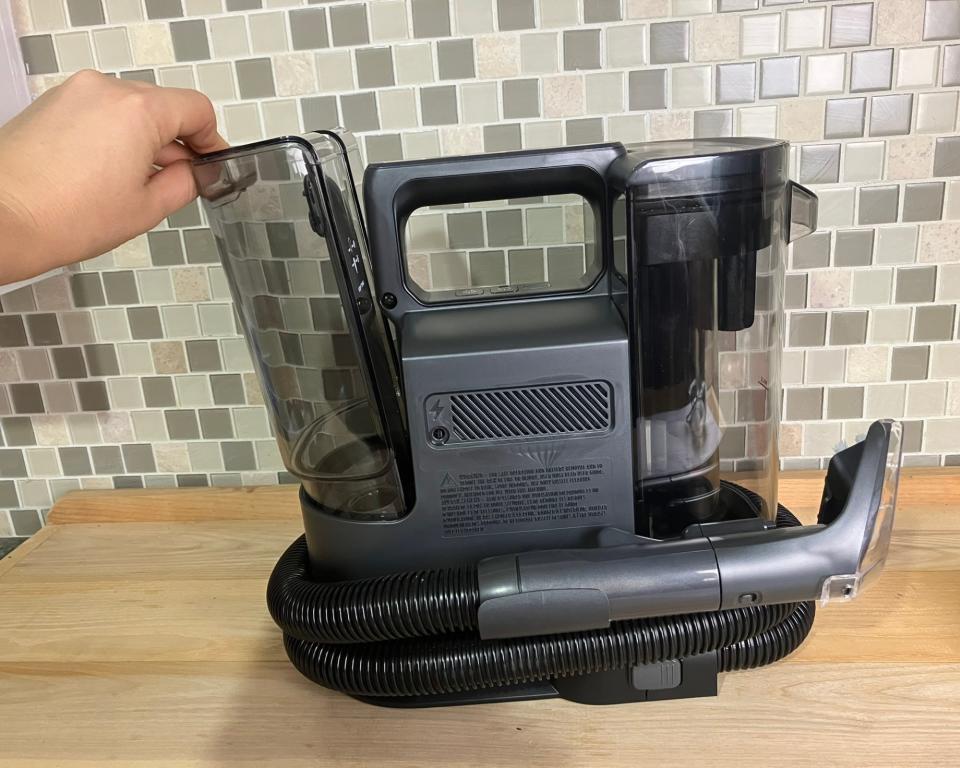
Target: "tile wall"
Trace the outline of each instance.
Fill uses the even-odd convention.
[[[905,419],[906,462],[915,465],[960,465],[960,347],[957,306],[960,290],[960,136],[955,136],[960,82],[960,1],[789,2],[766,0],[375,0],[301,4],[295,0],[12,0],[31,89],[37,94],[79,68],[94,67],[120,76],[204,90],[216,105],[224,134],[233,143],[340,123],[355,132],[369,161],[589,142],[746,134],[783,137],[794,142],[794,173],[821,196],[821,231],[796,245],[788,261],[784,418],[780,450],[787,468],[817,467],[877,415]],[[0,537],[32,534],[55,499],[70,489],[272,483],[289,479],[282,471],[244,343],[238,335],[222,270],[198,207],[192,204],[155,230],[75,270],[0,296]],[[426,265],[424,275],[444,274],[444,264]]]

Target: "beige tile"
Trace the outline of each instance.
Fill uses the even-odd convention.
[[[868,346],[852,347],[847,350],[847,365],[845,377],[846,381],[852,383],[883,382],[887,376],[890,348],[886,346],[872,345]]]
[[[482,126],[445,126],[440,128],[439,134],[441,151],[444,156],[455,155],[477,154],[483,152],[483,131]]]
[[[494,31],[494,23],[493,4],[491,0],[454,0],[454,17],[456,34],[466,36],[486,33]]]
[[[783,100],[780,105],[780,137],[792,141],[814,141],[822,139],[824,122],[824,99],[806,99],[796,98]]]
[[[956,452],[958,444],[958,435],[960,435],[960,419],[935,419],[926,423],[924,431],[924,449],[929,452]]]
[[[119,443],[130,442],[134,440],[134,431],[130,413],[112,411],[97,414],[97,422],[104,441],[108,443]]]
[[[871,142],[857,142],[846,144],[843,151],[842,180],[846,182],[873,181],[883,178],[884,156],[886,146],[885,142],[879,141]]]
[[[70,445],[71,441],[65,417],[58,415],[41,415],[37,414],[31,419],[38,446],[65,446]]]
[[[402,139],[404,151],[404,156],[408,159],[422,159],[436,157],[440,154],[439,133],[435,130],[403,133]]]
[[[544,121],[542,122],[531,122],[523,125],[524,147],[529,149],[536,148],[548,148],[563,145],[563,124],[558,121]]]
[[[780,427],[779,438],[779,451],[781,456],[797,456],[801,455],[802,448],[803,426],[799,424],[782,423]]]
[[[947,388],[947,382],[943,381],[935,382],[918,382],[910,383],[907,387],[906,416],[915,418],[922,417],[942,416],[945,412]]]
[[[377,41],[400,40],[409,38],[409,32],[407,16],[407,4],[401,0],[392,0],[388,2],[374,2],[369,4],[370,23],[372,40]]]
[[[318,84],[320,92],[339,91],[352,91],[356,88],[352,59],[349,50],[337,50],[333,51],[321,51],[316,54],[316,68],[318,76]],[[395,50],[395,54],[398,73],[398,82],[405,82],[399,80],[401,59],[408,50],[410,46],[398,46]],[[423,46],[411,46],[415,48],[419,48]]]
[[[851,305],[857,306],[882,305],[890,302],[892,270],[888,269],[871,269],[869,270],[854,270],[851,300]]]
[[[713,13],[713,0],[672,0],[671,5],[671,16],[691,16],[708,14]]]
[[[196,89],[197,85],[193,67],[189,65],[162,67],[158,69],[158,83],[163,86]]]
[[[286,135],[299,133],[302,129],[297,101],[293,99],[275,101],[263,102],[261,106],[265,135],[270,136]]]
[[[838,422],[812,422],[804,425],[803,444],[803,455],[808,456],[831,456],[837,451],[842,438],[842,424]]]
[[[951,381],[948,385],[948,390],[945,413],[950,416],[960,416],[960,381]]]
[[[852,272],[848,269],[835,269],[828,270],[814,270],[809,273],[808,296],[808,307],[813,308],[831,308],[848,306],[850,302],[852,279]]]
[[[209,299],[209,285],[204,267],[185,267],[172,270],[172,277],[176,301],[189,302],[205,301]]]
[[[585,76],[586,104],[586,110],[588,114],[605,114],[622,112],[624,108],[624,77],[622,72],[609,72],[607,73],[589,74]]]
[[[61,70],[71,72],[87,68],[92,68],[96,66],[91,45],[89,32],[84,31],[54,36]]]
[[[618,141],[629,142],[646,141],[649,137],[649,133],[647,120],[650,116],[642,114],[630,114],[628,115],[615,115],[607,118],[608,129],[607,136]],[[657,120],[659,129],[669,132],[674,130],[682,132],[682,138],[692,136],[692,113],[687,112],[665,113],[656,113],[656,120],[650,120],[650,125]],[[682,119],[685,114],[687,127],[682,129],[673,121]]]
[[[864,410],[864,416],[868,418],[898,418],[904,416],[906,387],[902,384],[877,384],[866,387]]]
[[[939,275],[937,297],[937,301],[947,301],[960,302],[960,264],[944,264],[939,269]]]
[[[131,66],[133,62],[127,29],[119,27],[115,28],[97,28],[91,32],[99,66],[102,70],[113,70],[126,68]]]
[[[960,343],[943,343],[932,345],[931,361],[929,374],[931,378],[960,379]]]
[[[542,82],[542,95],[544,116],[549,118],[579,116],[585,113],[585,101],[584,78],[578,75],[563,75],[544,78]]]
[[[693,60],[698,62],[727,60],[738,59],[740,51],[740,21],[738,16],[734,14],[718,14],[693,20]]]
[[[661,18],[670,16],[671,12],[670,0],[626,0],[625,16],[630,19],[647,18]],[[541,2],[548,2],[552,3],[555,0],[541,0]]]
[[[540,23],[541,27],[548,28],[576,26],[580,19],[580,3],[576,0],[538,0]],[[469,3],[474,0],[465,0]]]
[[[138,66],[151,66],[167,64],[174,64],[175,58],[169,24],[164,23],[135,24],[129,27],[130,41],[134,63]]]
[[[511,77],[520,73],[520,40],[519,35],[487,35],[474,38],[474,44],[477,63],[477,76],[481,79]]]
[[[922,263],[945,263],[960,262],[960,221],[945,221],[923,224],[920,228],[921,234],[918,261]]]
[[[805,384],[818,384],[840,382],[844,381],[844,371],[846,355],[846,349],[811,349],[806,352],[806,375]]]
[[[895,180],[926,178],[932,174],[934,138],[925,136],[914,136],[902,138],[892,138],[887,140],[887,154],[885,178]]]
[[[537,33],[520,35],[520,69],[523,74],[533,74],[554,73],[559,70],[559,35],[555,33]]]
[[[946,92],[922,93],[918,95],[916,130],[921,133],[946,133],[953,132],[956,124],[958,100],[958,95],[956,91],[944,91]]]
[[[773,138],[777,138],[778,107],[774,105],[759,107],[745,107],[738,110],[739,127],[737,132],[742,136],[753,136]]]
[[[876,30],[875,43],[879,45],[900,44],[918,42],[922,39],[923,21],[925,6],[924,0],[876,0],[875,4]]]
[[[671,106],[676,107],[694,107],[707,105],[711,103],[712,68],[708,66],[695,66],[693,67],[679,67],[672,70],[672,97]]]
[[[840,188],[827,188],[818,190],[819,201],[818,222],[820,227],[847,226],[853,223],[855,199],[855,191],[853,187],[842,187]]]
[[[909,340],[912,309],[909,307],[898,306],[894,307],[877,307],[871,313],[870,326],[870,341],[876,343],[901,343]]]
[[[317,92],[317,74],[313,55],[309,52],[276,54],[273,58],[273,62],[276,90],[278,96],[308,95]]]
[[[153,448],[157,471],[162,472],[182,473],[191,471],[190,457],[188,453],[187,444],[182,442],[173,443],[154,443]]]
[[[418,116],[415,90],[408,88],[387,90],[379,90],[378,95],[381,126],[385,129],[400,129],[413,128],[418,125]],[[496,104],[496,84],[483,84],[493,91],[494,97],[494,107]],[[465,110],[461,114],[465,122],[476,122],[466,118]],[[464,85],[461,90],[462,94],[468,87],[477,87]],[[464,108],[467,104],[467,99],[464,95]]]
[[[188,368],[183,343],[179,341],[160,341],[151,343],[151,350],[155,369],[158,374],[171,374],[188,373]]]

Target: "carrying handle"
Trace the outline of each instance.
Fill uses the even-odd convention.
[[[410,215],[419,208],[491,200],[577,193],[592,206],[597,229],[596,238],[605,271],[609,261],[607,229],[610,221],[605,172],[612,161],[625,152],[621,144],[610,144],[543,150],[537,150],[370,165],[364,175],[364,195],[374,274],[381,306],[394,321],[410,311],[427,310],[466,302],[464,297],[436,304],[427,304],[417,298],[409,286],[405,266],[404,232]],[[485,300],[509,300],[512,295],[487,293]],[[477,303],[471,295],[469,303]]]

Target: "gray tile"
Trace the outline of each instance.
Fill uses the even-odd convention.
[[[6,417],[2,419],[3,434],[6,445],[11,447],[22,446],[31,446],[36,445],[36,438],[31,417]],[[0,503],[0,508],[2,508],[2,503]]]
[[[724,110],[702,110],[694,113],[694,137],[699,138],[728,137],[733,134],[733,110],[728,109]]]
[[[31,75],[37,75],[55,73],[59,71],[56,55],[51,35],[36,35],[20,37],[21,51],[27,73]]]
[[[851,67],[850,92],[860,92],[890,89],[892,82],[893,58],[893,48],[875,50],[859,51],[851,53]]]
[[[205,21],[197,20],[170,22],[170,29],[176,61],[193,61],[209,59],[210,55],[209,44]]]
[[[941,341],[948,341],[953,338],[956,309],[956,304],[948,305],[930,305],[917,307],[915,314],[913,341],[918,342]]]
[[[132,338],[138,340],[163,338],[163,333],[158,306],[143,306],[141,307],[128,307],[127,312]]]
[[[341,110],[345,129],[355,132],[363,132],[379,130],[380,126],[379,116],[375,92],[363,92],[365,93],[346,94],[341,97]]]
[[[513,249],[508,252],[508,260],[510,275],[511,284],[541,283],[545,278],[543,266],[543,251],[538,248],[526,248],[524,249]]]
[[[156,467],[152,448],[150,444],[146,443],[138,444],[122,444],[121,449],[126,470],[128,473],[151,473],[156,471]]]
[[[146,233],[151,257],[151,261],[154,266],[170,266],[184,263],[180,232],[172,229],[167,231],[153,231]]]
[[[875,96],[871,98],[870,136],[878,136],[902,135],[910,133],[913,94],[892,94],[894,95]]]
[[[901,444],[904,452],[916,452],[921,450],[923,429],[923,421],[902,421],[903,430]]]
[[[856,419],[863,417],[864,387],[832,387],[828,389],[827,418],[832,419]]]
[[[960,175],[960,137],[956,136],[936,138],[934,158],[934,176],[955,176]]]
[[[159,19],[176,18],[184,16],[181,4],[181,0],[145,0],[145,5],[148,19]]]
[[[93,474],[89,453],[86,447],[62,447],[58,449],[61,466],[65,476],[81,476]]]
[[[400,134],[367,135],[364,139],[367,152],[367,159],[368,163],[398,161],[403,159],[402,143]]]
[[[10,479],[17,478],[25,478],[28,476],[23,451],[18,449],[0,449],[0,478]]]
[[[471,79],[475,77],[475,61],[473,39],[468,38],[457,40],[442,40],[437,42],[438,75],[441,80],[454,79]]]
[[[753,61],[748,63],[722,64],[717,67],[716,84],[717,104],[724,104],[743,103],[753,101],[755,97],[756,83],[756,65]]]
[[[908,267],[897,270],[896,281],[895,302],[900,303],[919,303],[933,301],[935,296],[936,280],[936,266],[923,266],[921,267]]]
[[[120,72],[119,76],[121,80],[144,82],[149,84],[156,85],[156,77],[154,71],[150,69],[144,69],[142,70],[129,70]]]
[[[31,536],[39,531],[42,526],[40,515],[36,510],[16,509],[9,512],[16,536]]]
[[[177,487],[183,488],[186,487],[207,487],[209,484],[207,476],[202,474],[181,474],[176,476]]]
[[[781,98],[798,96],[800,87],[800,56],[772,58],[761,60],[760,85],[760,98]]]
[[[666,69],[647,69],[630,71],[628,80],[629,106],[630,111],[666,109]]]
[[[235,65],[240,95],[242,99],[256,99],[272,97],[276,95],[272,66],[269,58],[257,58],[236,61]]]
[[[603,118],[598,117],[567,120],[565,124],[565,132],[566,146],[599,143],[604,141]]]
[[[56,314],[52,313],[26,314],[26,324],[31,343],[36,346],[54,346],[62,343],[60,329]]]
[[[45,412],[44,404],[40,386],[35,383],[15,383],[10,385],[10,396],[15,414],[39,414]]]
[[[0,508],[6,509],[18,507],[20,503],[16,488],[16,484],[11,480],[0,480]]]
[[[800,179],[801,183],[836,183],[839,178],[840,154],[840,144],[825,144],[823,145],[806,145],[801,148]]]
[[[147,407],[171,407],[176,404],[176,400],[172,380],[169,376],[148,376],[141,379],[141,384],[144,395],[144,402]]]
[[[518,150],[522,147],[521,128],[519,123],[500,123],[483,127],[483,144],[486,152],[500,152]]]
[[[237,374],[215,374],[210,376],[210,380],[214,403],[218,405],[240,405],[245,404],[246,400],[243,385],[242,375]]]
[[[758,8],[758,0],[718,0],[718,11],[722,13],[739,11],[754,10]],[[796,0],[790,0],[791,3]],[[770,4],[768,1],[766,4]]]
[[[70,285],[75,307],[89,307],[102,306],[106,304],[100,273],[75,273],[70,275]]]
[[[201,409],[198,414],[200,426],[202,434],[205,439],[230,439],[234,437],[233,428],[229,409],[224,408],[220,409]]]
[[[13,315],[0,315],[0,349],[4,349],[12,347],[26,346],[29,344],[23,319],[19,316]]]
[[[82,379],[89,376],[81,347],[71,347],[59,347],[51,350],[54,368],[57,378],[64,379]]]
[[[788,346],[793,347],[824,346],[825,341],[827,316],[825,312],[805,312],[791,314],[789,325],[789,337]]]
[[[612,21],[620,21],[622,17],[621,0],[584,0],[584,19],[585,23],[600,23]]]
[[[69,381],[54,381],[43,384],[43,395],[48,413],[71,413],[78,410],[78,406],[74,389]]]
[[[362,45],[369,42],[369,35],[366,6],[362,3],[334,5],[330,7],[330,21],[333,45],[340,46]]]
[[[232,12],[248,10],[253,10],[261,8],[262,4],[261,0],[226,0],[226,7],[227,11]]]
[[[519,209],[507,209],[487,212],[487,224],[488,241],[490,246],[508,246],[520,245],[524,244],[522,213]]]
[[[874,229],[866,230],[840,230],[836,232],[834,252],[834,266],[841,267],[869,266],[872,262],[872,258],[874,239]]]
[[[359,49],[355,52],[356,59],[358,84],[360,88],[374,88],[391,86],[395,84],[392,50],[389,46],[373,48]]]
[[[207,229],[188,229],[183,231],[183,241],[187,263],[195,264],[219,263],[219,256],[212,233]]]
[[[535,27],[535,15],[534,0],[497,0],[498,28],[503,31],[512,30],[530,29]]]
[[[860,345],[865,343],[866,339],[868,311],[845,311],[832,313],[831,320],[830,345]]]
[[[200,438],[200,431],[195,411],[187,409],[179,409],[175,410],[168,410],[164,412],[168,435],[171,440],[192,440]]]
[[[324,8],[307,8],[290,10],[290,19],[291,41],[294,50],[309,50],[329,47],[329,39],[326,12]]]
[[[593,29],[585,30],[568,30],[563,33],[563,64],[565,70],[586,70],[597,69],[601,67],[601,31]]]
[[[891,381],[923,380],[927,378],[930,348],[926,346],[910,346],[908,347],[894,347],[892,351],[891,364]]]
[[[202,225],[199,207],[197,201],[193,201],[167,217],[168,226],[172,228],[197,227]]]
[[[222,371],[222,365],[218,341],[209,339],[203,340],[190,340],[185,342],[187,357],[190,370],[194,372]]]
[[[425,87],[421,89],[421,113],[423,126],[456,124],[458,120],[458,113],[456,87],[452,85]]]
[[[939,40],[954,39],[960,37],[960,4],[955,0],[926,0],[925,7],[923,30],[923,40]]]
[[[899,188],[895,185],[886,186],[862,187],[859,192],[859,211],[858,224],[863,225],[889,223],[895,222],[897,218],[899,195]]]
[[[109,411],[111,408],[105,381],[79,381],[76,385],[78,401],[81,411]]]
[[[838,47],[868,45],[871,40],[873,2],[847,5],[836,5],[832,7],[830,30],[830,47]]]
[[[784,305],[786,309],[802,309],[806,307],[807,301],[807,284],[808,280],[806,274],[787,274],[785,277],[784,290]]]
[[[953,86],[960,85],[960,45],[951,45],[943,47],[942,85],[947,86]]]
[[[480,211],[450,214],[447,219],[450,247],[458,249],[484,248],[484,235],[483,216]]]
[[[413,32],[415,38],[444,37],[451,35],[450,29],[449,4],[448,0],[413,0],[412,8]]]
[[[503,117],[506,119],[536,117],[540,116],[539,80],[535,78],[518,80],[506,80],[502,82]]]
[[[341,123],[336,97],[332,96],[318,96],[301,99],[301,108],[304,126],[308,131],[322,128],[335,128]]]
[[[131,270],[120,271],[102,272],[102,278],[107,304],[138,304],[140,299],[135,276]]]
[[[75,27],[80,26],[87,26],[100,25],[105,23],[105,18],[103,8],[100,0],[67,0],[67,6],[71,25]]]
[[[944,197],[944,182],[927,182],[925,183],[911,183],[906,185],[904,191],[904,199],[901,220],[905,222],[940,220],[942,214]]]
[[[92,460],[94,472],[99,475],[115,475],[122,474],[125,470],[123,464],[121,451],[118,445],[107,445],[105,446],[94,446],[90,448],[90,456]]]
[[[83,349],[87,367],[91,376],[117,376],[120,372],[115,344],[102,343],[85,345]]]
[[[823,388],[806,388],[786,389],[786,399],[785,418],[789,421],[805,421],[821,419],[823,406]]]
[[[470,276],[470,284],[474,286],[501,285],[506,283],[506,263],[503,251],[474,251],[469,254]]]
[[[858,98],[830,99],[826,101],[824,138],[850,138],[863,136],[866,101],[865,97]]]
[[[224,466],[224,469],[228,471],[247,471],[256,469],[256,463],[253,444],[247,441],[230,441],[221,443],[221,448]]]
[[[670,21],[650,24],[650,64],[676,63],[689,61],[690,54],[689,47],[689,21]]]

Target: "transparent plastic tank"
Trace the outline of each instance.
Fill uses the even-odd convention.
[[[284,463],[318,504],[336,514],[359,519],[393,519],[403,514],[407,504],[400,474],[406,462],[404,441],[395,439],[403,430],[392,343],[374,304],[368,253],[358,199],[348,166],[359,157],[349,135],[320,132],[250,145],[209,156],[195,166],[195,174],[265,398]]]
[[[784,320],[782,294],[785,249],[791,237],[791,214],[796,221],[793,238],[812,230],[815,205],[803,207],[813,196],[789,181],[787,144],[755,139],[662,142],[632,145],[612,170],[617,196],[614,208],[615,263],[624,286],[631,333],[637,341],[634,357],[636,455],[640,502],[650,518],[639,522],[651,535],[676,535],[686,524],[735,516],[746,497],[763,517],[772,518],[776,513],[781,352]],[[793,198],[800,200],[791,212]]]

